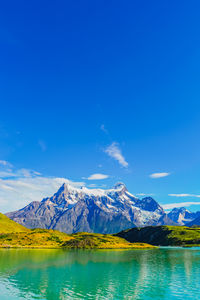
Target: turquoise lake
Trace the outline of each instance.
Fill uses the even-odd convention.
[[[135,299],[200,299],[200,248],[161,248],[154,250],[84,250],[80,251],[50,250],[0,250],[0,300],[25,299]]]

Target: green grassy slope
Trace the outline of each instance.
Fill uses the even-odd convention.
[[[84,249],[135,249],[135,248],[139,249],[152,248],[152,246],[144,243],[130,243],[122,238],[111,235],[96,234],[84,233],[80,233],[69,235],[58,231],[41,229],[34,229],[25,232],[7,233],[0,233],[0,247],[7,247],[30,248],[66,248],[73,249],[71,248]]]
[[[97,234],[85,233],[80,233],[68,235],[68,234],[54,230],[40,229],[28,229],[21,225],[11,220],[7,217],[0,213],[0,248],[64,248],[97,249],[141,249],[152,248],[152,246],[147,244],[141,243],[130,243],[124,239],[116,236],[110,235]]]
[[[6,216],[0,213],[0,234],[3,233],[21,232],[29,231],[28,230],[28,229],[21,225],[13,221]]]
[[[119,237],[108,234],[83,233],[77,233],[71,235],[72,239],[71,239],[62,245],[65,247],[70,248],[88,248],[109,249],[124,249],[124,248],[128,249],[132,249],[136,248],[139,249],[152,248],[152,246],[148,244],[144,243],[130,243],[124,239]]]
[[[149,243],[153,245],[172,246],[192,246],[196,245],[200,246],[200,227],[193,228],[184,226],[156,226],[158,227],[148,226],[150,227],[138,228],[134,228],[123,231],[116,235],[123,238],[130,242],[140,242]]]

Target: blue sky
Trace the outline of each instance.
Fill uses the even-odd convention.
[[[188,202],[200,203],[200,137],[200,34],[199,1],[56,1],[4,1],[1,6],[0,15],[0,170],[0,211],[4,212],[21,207],[32,200],[37,200],[56,191],[57,187],[66,179],[93,187],[110,188],[116,181],[123,181],[131,193],[152,195],[162,204],[168,204],[187,202],[187,206],[192,210],[200,209],[200,205],[189,206]]]

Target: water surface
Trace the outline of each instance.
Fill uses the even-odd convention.
[[[58,250],[0,250],[0,300],[28,299],[133,299],[200,299],[200,248],[162,248],[157,250],[101,250],[97,251],[93,250],[72,251]]]

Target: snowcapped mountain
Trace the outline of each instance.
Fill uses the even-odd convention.
[[[191,226],[196,226],[194,225],[199,226],[200,226],[200,213],[199,216],[190,222],[186,224],[186,225],[190,227]]]
[[[180,225],[187,225],[187,223],[191,222],[197,218],[198,217],[200,217],[200,212],[191,212],[184,207],[180,207],[182,208],[175,208],[170,212],[168,213],[168,217],[172,220]]]
[[[138,226],[175,224],[167,215],[159,204],[152,197],[146,197],[141,200],[129,193],[126,187],[123,183],[118,183],[111,189],[106,190],[100,189],[76,188],[68,184],[63,184],[57,192],[52,197],[43,199],[41,202],[35,201],[20,210],[6,214],[9,218],[29,228],[35,228],[37,227],[51,229],[56,229],[68,233],[72,233],[82,231],[102,233],[115,233],[127,228]]]

